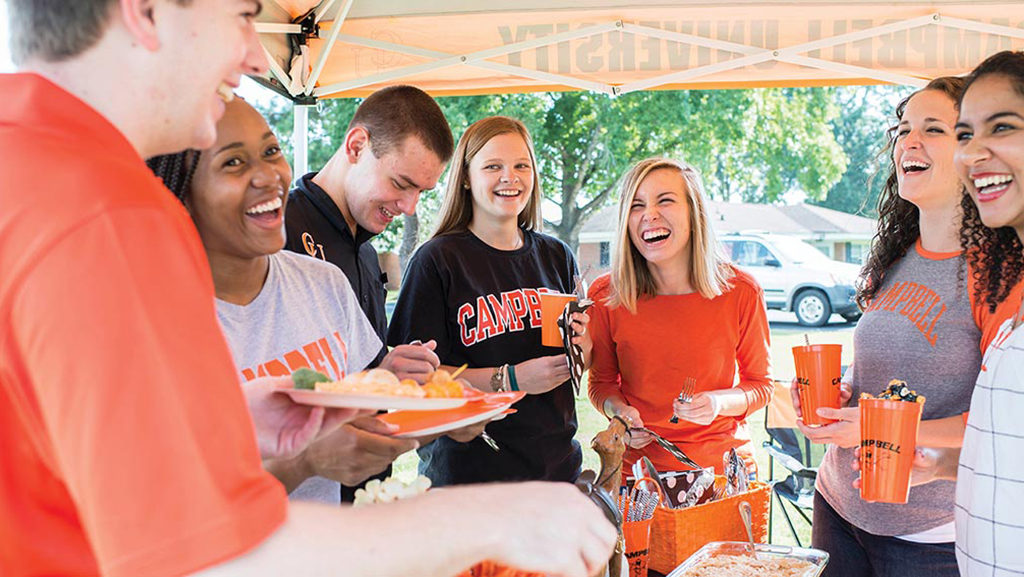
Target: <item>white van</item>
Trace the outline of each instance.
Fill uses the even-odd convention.
[[[857,281],[860,271],[860,266],[833,260],[811,245],[801,240],[781,235],[762,233],[732,233],[720,236],[728,254],[736,264],[755,278],[764,290],[767,308],[794,312],[800,324],[807,326],[821,326],[826,324],[833,313],[839,314],[850,323],[859,319],[861,313],[855,301]]]

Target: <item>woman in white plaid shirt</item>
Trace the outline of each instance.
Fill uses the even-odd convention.
[[[1024,330],[1016,330],[1021,323],[1020,290],[1016,290],[1024,265],[1024,146],[1024,52],[1002,52],[987,59],[971,73],[961,103],[959,120],[956,125],[957,149],[954,162],[970,196],[964,201],[976,203],[981,222],[965,222],[961,236],[978,273],[979,290],[991,306],[1008,299],[1015,299],[1018,313],[1005,322],[986,352],[973,396],[957,473],[956,513],[957,555],[961,574],[966,577],[1024,575],[1024,435]]]

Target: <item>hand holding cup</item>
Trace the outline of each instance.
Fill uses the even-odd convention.
[[[808,345],[792,347],[796,372],[796,390],[799,400],[799,413],[805,425],[818,426],[833,423],[833,419],[824,418],[817,413],[818,407],[840,408],[841,396],[841,345],[831,344]]]

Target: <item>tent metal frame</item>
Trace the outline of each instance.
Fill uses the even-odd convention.
[[[268,52],[272,74],[291,96],[293,100],[307,102],[351,90],[456,66],[470,66],[547,83],[616,96],[622,94],[665,86],[769,61],[776,61],[829,71],[854,78],[920,87],[927,83],[928,79],[835,62],[805,55],[813,51],[925,26],[941,26],[1024,40],[1024,29],[944,16],[938,12],[777,49],[770,49],[629,23],[618,20],[464,54],[453,54],[340,33],[355,0],[344,0],[332,23],[328,38],[308,77],[297,91],[293,79]],[[514,53],[611,32],[618,31],[729,52],[739,56],[730,60],[665,74],[620,85],[616,85],[495,62],[491,59]],[[342,82],[316,87],[328,58],[339,42],[343,44],[372,48],[425,59],[426,62]],[[302,174],[306,172],[308,107],[296,106],[294,138],[296,173]],[[257,23],[257,31],[262,34],[304,34],[300,24]],[[315,10],[315,20],[318,24],[339,0],[328,0]],[[304,54],[293,55],[292,70],[305,70],[309,65]]]

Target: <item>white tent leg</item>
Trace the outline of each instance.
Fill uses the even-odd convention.
[[[333,48],[354,0],[347,0],[333,21],[330,36],[325,46],[308,79],[304,90],[304,94],[311,95],[320,75]]]
[[[294,153],[293,169],[295,178],[301,177],[308,172],[308,112],[311,105],[294,105],[294,116],[292,142]]]

